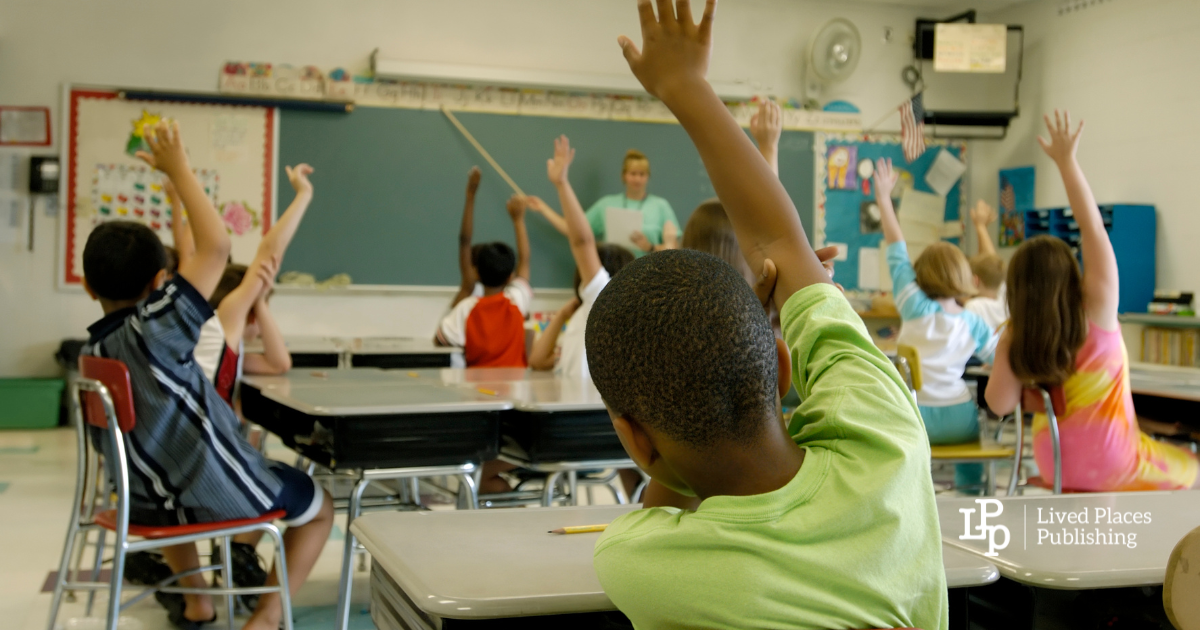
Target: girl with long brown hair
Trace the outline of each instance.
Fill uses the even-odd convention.
[[[1128,359],[1117,316],[1119,289],[1117,261],[1093,194],[1075,156],[1083,124],[1072,133],[1069,113],[1056,112],[1053,120],[1045,116],[1050,139],[1037,138],[1042,148],[1059,169],[1080,234],[1084,270],[1082,274],[1069,245],[1054,237],[1038,236],[1023,243],[1009,264],[1007,300],[1011,318],[997,346],[996,361],[985,393],[989,407],[998,415],[1012,412],[1026,387],[1048,387],[1056,409],[1061,439],[1063,488],[1085,491],[1109,491],[1189,488],[1197,483],[1197,456],[1178,447],[1153,441],[1138,428],[1129,380]],[[1053,481],[1054,462],[1046,415],[1037,412],[1034,419],[1034,457],[1047,483]]]

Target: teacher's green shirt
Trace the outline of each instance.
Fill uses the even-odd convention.
[[[676,226],[678,235],[682,236],[682,230],[670,204],[663,198],[648,193],[643,200],[633,200],[621,194],[603,196],[587,210],[586,215],[598,242],[605,242],[606,238],[606,209],[610,207],[641,211],[643,216],[642,232],[650,242],[657,245],[662,244],[663,230],[667,223],[672,223]],[[645,253],[639,250],[634,253],[639,257]]]

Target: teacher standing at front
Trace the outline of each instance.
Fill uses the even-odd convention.
[[[598,241],[620,241],[619,235],[606,234],[608,208],[615,208],[640,212],[642,216],[642,228],[626,236],[635,246],[635,254],[640,256],[650,252],[676,248],[679,231],[678,221],[667,199],[646,192],[650,176],[650,163],[646,156],[638,150],[630,149],[623,160],[622,179],[625,189],[623,193],[604,196],[595,202],[585,213]]]

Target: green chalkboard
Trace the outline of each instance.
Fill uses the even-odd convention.
[[[288,252],[282,269],[312,273],[320,280],[337,273],[348,273],[356,284],[419,285],[458,285],[457,243],[467,171],[476,164],[485,172],[477,199],[474,241],[514,241],[512,227],[503,205],[512,191],[440,111],[376,108],[360,108],[348,114],[295,111],[282,112],[279,147],[280,211],[292,198],[282,166],[306,162],[314,166],[315,198]],[[571,181],[585,209],[602,195],[622,192],[620,173],[623,154],[632,147],[645,152],[651,161],[650,191],[667,199],[684,225],[697,204],[715,193],[689,137],[679,125],[459,112],[458,118],[528,194],[538,195],[559,210],[558,198],[545,176],[545,162],[553,153],[553,138],[566,133],[578,153],[571,170]],[[532,282],[537,287],[570,287],[575,267],[567,243],[541,216],[530,213],[527,218],[532,245]],[[812,228],[813,160],[811,133],[788,131],[781,142],[781,178],[797,206],[806,229]]]

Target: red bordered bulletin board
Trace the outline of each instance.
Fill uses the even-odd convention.
[[[174,215],[161,190],[162,175],[130,154],[141,141],[141,129],[163,118],[178,120],[191,164],[229,230],[233,260],[248,263],[274,218],[278,112],[270,107],[123,99],[117,89],[68,86],[64,91],[64,210],[60,219],[60,267],[57,284],[63,288],[79,286],[82,277],[81,252],[91,230],[105,221],[126,220],[141,222],[159,234],[166,244],[172,244],[170,223]]]

